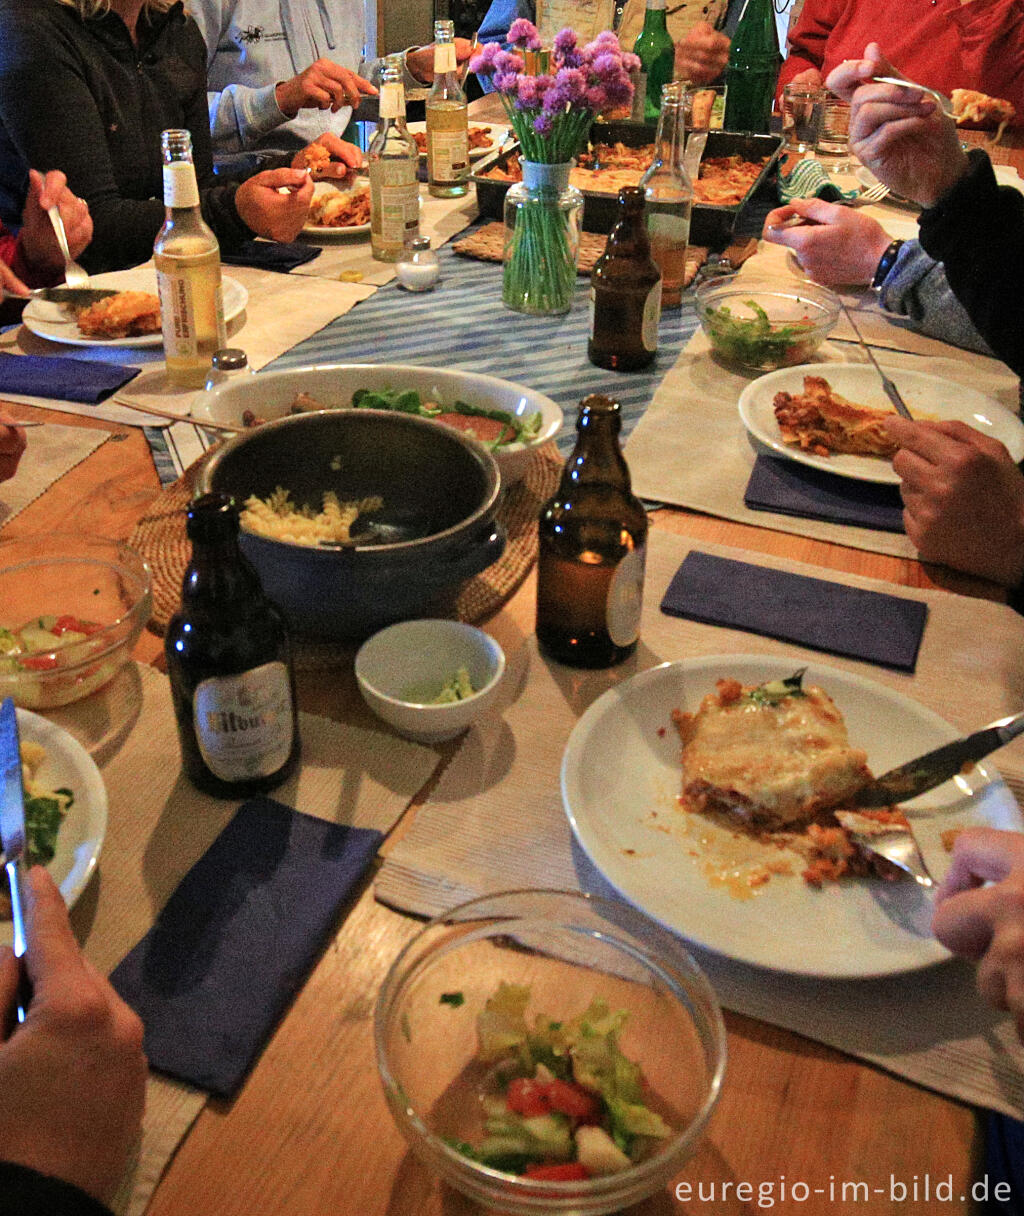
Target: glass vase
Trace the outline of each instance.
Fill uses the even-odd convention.
[[[568,182],[573,161],[551,164],[522,160],[523,180],[511,186],[506,195],[504,210],[503,283],[502,298],[506,307],[519,312],[544,315],[563,314],[570,310],[575,291],[583,198],[582,193]]]

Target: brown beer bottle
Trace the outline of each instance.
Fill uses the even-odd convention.
[[[596,366],[621,371],[637,370],[650,364],[656,356],[661,305],[661,272],[652,258],[650,241],[645,223],[645,193],[640,187],[627,187],[619,192],[619,217],[608,237],[605,251],[595,264],[591,277],[591,334],[588,346],[588,357]]]
[[[218,797],[242,797],[272,789],[289,776],[299,758],[300,744],[289,640],[281,612],[264,595],[258,574],[238,548],[239,516],[233,500],[224,494],[208,494],[193,501],[187,512],[187,532],[194,550],[183,581],[181,609],[170,622],[164,642],[185,773],[197,787]]]
[[[597,668],[611,666],[627,658],[636,649],[641,612],[648,524],[642,504],[632,493],[629,473],[618,440],[622,420],[619,403],[601,395],[590,395],[581,403],[576,426],[578,438],[555,494],[542,508],[539,523],[538,591],[536,632],[540,648],[551,657],[572,666]]]

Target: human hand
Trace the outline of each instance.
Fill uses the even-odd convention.
[[[308,171],[291,168],[261,171],[238,186],[235,196],[235,205],[240,218],[258,235],[277,241],[289,242],[295,239],[306,222],[313,193],[313,183]]]
[[[333,133],[323,133],[305,149],[296,154],[292,161],[292,167],[298,169],[309,167],[315,180],[342,179],[357,171],[365,168],[366,162],[362,150],[355,145],[341,139]],[[331,158],[328,163],[315,167],[316,155],[312,158],[307,156],[308,149],[318,148],[322,148]]]
[[[849,150],[881,180],[894,191],[930,208],[968,171],[969,163],[952,120],[944,115],[933,98],[917,89],[869,82],[877,75],[901,76],[901,72],[885,59],[877,43],[870,43],[862,60],[847,60],[831,72],[826,83],[833,93],[850,102]]]
[[[816,198],[797,199],[770,212],[766,218],[763,234],[765,240],[792,248],[802,268],[810,277],[822,284],[862,284],[871,282],[883,253],[890,243],[890,236],[877,222],[861,212]],[[791,226],[785,222],[795,216],[807,222]]]
[[[915,422],[894,416],[886,419],[886,430],[901,446],[892,463],[901,480],[905,530],[923,560],[945,563],[952,568],[1009,586],[1017,586],[1024,575],[1024,477],[1003,444],[959,421]]]
[[[20,460],[27,446],[25,430],[12,418],[0,411],[0,482],[11,479],[15,474]]]
[[[705,20],[696,24],[682,41],[675,43],[675,78],[689,80],[696,84],[706,84],[714,80],[724,71],[728,61],[730,41],[727,36],[717,31]]]
[[[22,296],[30,295],[30,290],[5,262],[0,261],[0,286],[5,291]]]
[[[87,204],[68,189],[65,174],[54,169],[44,176],[35,170],[30,170],[28,192],[22,218],[23,224],[19,236],[20,248],[25,261],[42,272],[63,270],[64,258],[57,244],[52,224],[47,213],[50,207],[57,207],[63,220],[72,258],[77,258],[92,239],[93,225]]]
[[[326,58],[320,58],[302,72],[289,80],[276,84],[275,96],[279,109],[288,118],[294,118],[302,108],[336,111],[345,106],[358,107],[361,95],[377,95],[378,90],[370,83],[353,72]]]
[[[71,930],[62,897],[47,872],[41,866],[27,870],[23,886],[28,944],[26,960],[33,993],[25,1021],[0,1046],[0,1142],[4,1159],[72,1183],[102,1202],[109,1202],[118,1187],[140,1125],[144,1104],[147,1069],[142,1049],[143,1025],[81,953]],[[7,947],[0,949],[0,1007],[8,1017],[14,1010],[19,966]]]
[[[420,82],[428,84],[434,83],[434,44],[411,50],[406,54],[406,64],[411,75]],[[456,61],[459,65],[469,59],[472,49],[472,43],[464,38],[455,38]]]
[[[1024,834],[981,828],[962,832],[955,841],[951,868],[936,893],[932,929],[937,939],[951,951],[978,963],[976,981],[981,996],[996,1008],[1010,1012],[1016,1020],[1018,1037],[1024,1042]]]
[[[810,67],[796,74],[788,83],[794,86],[809,89],[815,89],[822,88],[824,84],[824,79],[820,70],[814,67]]]

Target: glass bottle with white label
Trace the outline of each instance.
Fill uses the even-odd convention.
[[[197,787],[218,797],[237,798],[272,789],[288,777],[299,759],[300,743],[289,639],[281,612],[264,595],[257,572],[239,550],[239,514],[232,499],[221,494],[208,494],[193,501],[187,512],[187,532],[192,544],[192,558],[184,576],[181,610],[171,619],[165,638],[165,651],[185,773]]]
[[[629,471],[620,447],[621,413],[619,402],[597,394],[586,397],[579,408],[576,446],[565,467],[556,494],[543,506],[539,521],[538,588],[536,630],[540,650],[560,662],[576,667],[599,668],[619,663],[633,653],[638,641],[642,603],[648,522],[641,502],[632,494]]]
[[[196,176],[192,155],[190,131],[173,129],[162,131],[163,187],[166,218],[153,247],[160,303],[167,376],[173,384],[188,388],[203,388],[214,352],[227,346],[222,295],[220,254],[217,239],[202,217]]]
[[[640,183],[645,195],[646,223],[651,246],[651,254],[662,274],[661,301],[663,308],[679,308],[681,304],[692,210],[693,188],[684,155],[686,147],[684,83],[671,82],[664,86],[653,160]],[[705,138],[697,137],[702,144]]]
[[[639,187],[626,187],[619,191],[619,217],[608,238],[604,252],[595,264],[591,277],[591,322],[588,354],[590,361],[598,366],[619,371],[637,370],[650,364],[656,356],[661,305],[661,272],[652,258],[650,242],[644,222],[645,210],[644,191]]]
[[[425,116],[429,194],[438,197],[454,197],[466,194],[468,187],[469,164],[467,99],[458,79],[453,20],[439,20],[434,22],[434,84],[425,104]]]
[[[419,219],[418,149],[406,126],[402,55],[388,57],[383,72],[380,92],[378,127],[367,153],[371,200],[371,248],[374,259],[394,263],[401,257],[407,240],[418,233]]]

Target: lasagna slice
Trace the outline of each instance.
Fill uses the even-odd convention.
[[[830,808],[839,806],[870,779],[865,751],[850,747],[843,717],[829,696],[818,687],[802,687],[802,672],[789,679],[745,687],[735,680],[719,680],[715,691],[704,698],[695,714],[673,714],[682,742],[682,804],[689,810],[723,812],[749,828],[800,830]]]
[[[954,89],[951,96],[954,118],[957,125],[965,128],[984,129],[1002,128],[1012,123],[1015,117],[1015,107],[1007,100],[992,97],[976,90],[964,89]]]
[[[887,434],[885,421],[894,416],[892,412],[852,403],[833,391],[827,380],[817,376],[805,376],[803,394],[777,393],[772,404],[783,439],[786,443],[820,456],[828,456],[833,453],[864,455],[892,458],[899,445]]]
[[[138,336],[161,332],[160,302],[157,294],[139,291],[124,291],[98,301],[78,312],[76,317],[79,330],[88,337],[110,339]]]

